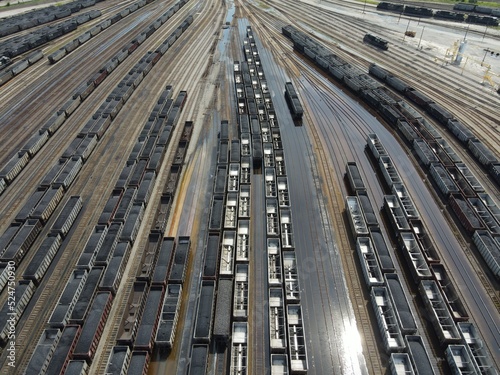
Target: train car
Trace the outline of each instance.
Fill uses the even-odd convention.
[[[413,140],[413,146],[418,157],[423,164],[428,167],[430,164],[439,162],[437,156],[430,147],[427,142],[420,138],[418,138]]]
[[[434,374],[439,372],[434,371],[429,355],[421,337],[417,335],[406,335],[404,338],[410,359],[414,369],[417,374]]]
[[[72,353],[80,336],[81,332],[81,327],[78,325],[67,325],[63,328],[61,336],[55,347],[52,358],[47,366],[47,370],[46,373],[51,374],[59,374],[64,373],[66,369],[71,358]]]
[[[106,369],[106,374],[126,374],[128,370],[129,365],[132,352],[128,346],[115,345],[112,350],[111,354],[110,354]]]
[[[119,328],[117,334],[117,345],[125,345],[132,348],[145,305],[148,289],[148,284],[144,281],[137,281],[133,284],[131,292],[127,301],[124,314]]]
[[[162,244],[162,237],[160,233],[154,232],[150,232],[148,238],[148,242],[143,250],[139,268],[136,274],[136,280],[151,282],[150,281],[153,274],[156,262],[158,252]]]
[[[233,322],[232,327],[230,357],[230,364],[229,373],[233,375],[245,373],[248,365],[248,322]]]
[[[68,322],[69,318],[85,284],[88,276],[88,271],[83,269],[75,269],[71,274],[61,295],[48,321],[48,325],[52,328],[63,328]]]
[[[78,340],[72,355],[74,359],[82,359],[86,361],[90,364],[92,361],[94,356],[107,320],[108,315],[111,308],[113,297],[110,292],[98,292],[93,300],[91,308],[87,318],[83,324],[81,334]]]
[[[8,245],[7,244],[5,250],[0,257],[0,261],[7,262],[13,261],[17,267],[28,251],[42,229],[42,223],[37,219],[29,219],[23,223]]]
[[[29,280],[19,280],[13,289],[9,286],[8,296],[13,295],[15,296],[15,306],[12,306],[10,298],[6,300],[0,311],[0,344],[7,344],[14,329],[15,333],[15,327],[21,318],[35,291],[35,286],[33,282]]]
[[[49,137],[49,134],[47,130],[43,130],[36,133],[29,139],[21,149],[20,151],[22,152],[26,152],[29,154],[30,158],[33,158],[36,153],[40,150],[47,141]]]
[[[355,237],[368,235],[368,229],[358,197],[354,196],[347,196],[346,199],[346,212],[348,216],[352,232]]]
[[[281,251],[280,241],[279,238],[267,238],[267,278],[269,286],[279,286],[283,284],[282,266]]]
[[[208,279],[215,280],[218,274],[219,258],[219,246],[220,236],[217,232],[212,234],[209,234],[206,241],[204,265],[203,268],[203,278]]]
[[[400,205],[403,210],[405,217],[409,220],[415,219],[419,219],[420,215],[408,191],[407,192],[406,186],[402,183],[394,183],[391,190],[392,194],[397,198]]]
[[[394,263],[391,255],[389,251],[385,240],[379,228],[369,228],[370,236],[372,243],[374,251],[378,259],[380,266],[382,273],[391,272],[395,272]]]
[[[134,350],[143,350],[151,353],[153,349],[160,317],[163,305],[163,300],[165,289],[163,285],[154,285],[151,286],[145,303],[144,312],[139,326],[137,332],[134,345]]]
[[[0,238],[0,254],[2,254],[7,247],[11,242],[14,237],[16,236],[20,229],[23,224],[24,223],[12,223],[6,230]]]
[[[495,219],[500,223],[500,208],[496,205],[495,201],[491,198],[489,194],[483,193],[479,193],[478,196],[481,200],[485,206]]]
[[[398,238],[400,245],[402,253],[406,260],[411,274],[413,278],[414,282],[418,284],[420,280],[429,279],[433,276],[426,261],[419,244],[413,233],[409,232],[400,232]]]
[[[216,296],[214,321],[213,330],[213,339],[226,343],[230,340],[231,334],[230,329],[231,315],[231,311],[233,299],[233,280],[227,279],[220,279],[218,282]]]
[[[92,301],[98,288],[99,283],[104,273],[104,267],[93,267],[89,272],[78,298],[74,304],[74,307],[71,313],[69,320],[71,324],[78,324],[82,325],[87,317],[90,307]]]
[[[236,269],[234,283],[233,315],[233,319],[238,320],[245,320],[248,318],[248,314],[249,282],[249,272],[247,264],[237,264]]]
[[[96,251],[96,255],[94,260],[94,264],[101,266],[106,267],[112,256],[118,243],[119,239],[123,229],[123,224],[119,222],[113,222],[108,228],[108,230],[100,247],[98,251]]]
[[[497,279],[500,279],[500,248],[499,241],[496,241],[494,237],[486,230],[476,230],[472,238],[474,243],[485,261],[492,272]]]
[[[474,359],[479,368],[481,373],[487,375],[496,375],[497,373],[494,365],[493,365],[491,357],[484,345],[482,337],[474,324],[470,322],[459,322],[457,324],[459,332],[462,338],[462,342],[466,345],[469,353]]]
[[[130,251],[130,246],[128,242],[119,242],[116,247],[106,269],[102,278],[99,285],[99,290],[104,291],[110,291],[114,297],[118,291],[119,286],[129,257]]]
[[[174,196],[179,181],[182,168],[178,165],[172,165],[170,168],[169,174],[167,180],[167,182],[163,191],[164,194],[169,194],[172,196]]]
[[[481,165],[488,167],[492,164],[498,163],[498,160],[490,149],[489,149],[480,141],[476,139],[469,139],[468,144],[468,148]]]
[[[144,213],[145,208],[143,203],[136,200],[132,206],[129,214],[123,225],[123,227],[120,233],[119,238],[120,241],[128,241],[134,243],[141,224]],[[114,223],[109,227],[113,227]]]
[[[275,168],[265,168],[264,172],[265,194],[266,198],[275,198],[277,197],[276,176],[275,172]]]
[[[34,285],[39,285],[48,268],[61,245],[61,238],[60,234],[51,235],[46,237],[31,260],[23,274],[23,279],[27,280],[31,280],[36,284]]]
[[[2,178],[9,184],[17,177],[24,167],[28,164],[30,157],[28,152],[22,152],[20,151],[10,159],[4,167],[0,172],[0,178]]]
[[[228,193],[227,192],[226,201],[226,207],[224,215],[224,229],[236,229],[236,224],[238,217],[238,193],[233,191]]]
[[[174,342],[175,338],[180,309],[182,301],[182,286],[179,284],[169,284],[167,286],[165,296],[163,302],[163,306],[157,332],[155,340],[155,344],[161,347],[171,348]]]
[[[26,375],[33,374],[46,373],[46,370],[54,352],[54,349],[57,345],[61,336],[61,330],[50,328],[46,328],[42,333],[26,367],[25,372]]]
[[[222,237],[221,244],[220,256],[219,273],[219,277],[224,278],[232,278],[234,275],[235,253],[236,247],[236,231],[229,231],[225,230]]]
[[[306,338],[304,330],[301,304],[290,304],[286,306],[287,324],[287,330],[289,341],[288,352],[290,360],[290,364],[291,374],[305,374],[308,370],[308,364],[306,342]]]
[[[388,353],[404,351],[405,345],[401,331],[398,322],[394,313],[395,309],[389,296],[387,288],[382,286],[372,287],[370,295],[371,297],[372,307],[375,313],[382,338],[385,351]]]
[[[241,220],[241,218],[238,222],[238,227],[236,233],[236,241],[235,260],[237,263],[242,262],[249,262],[250,242],[249,234],[250,232],[250,225],[249,220]]]
[[[409,88],[405,93],[405,96],[409,98],[410,100],[424,108],[428,105],[435,102],[430,98],[428,97],[424,94],[417,90],[413,88]]]
[[[193,340],[197,343],[209,343],[212,331],[212,326],[215,301],[215,282],[210,280],[204,280],[202,283],[199,296],[199,302],[196,314]]]
[[[38,188],[28,199],[26,203],[25,203],[17,214],[14,220],[17,223],[22,223],[32,216],[31,215],[41,199],[46,193],[47,189],[42,187],[38,187]],[[0,247],[0,253],[4,248]]]
[[[443,264],[433,264],[429,266],[434,276],[435,281],[437,282],[452,316],[455,321],[467,321],[469,318],[466,308],[461,300],[453,282],[448,275]]]
[[[304,112],[296,91],[292,83],[293,82],[285,82],[285,98],[290,109],[290,111],[294,120],[301,120]]]
[[[207,370],[209,351],[209,344],[193,344],[191,351],[191,357],[189,363],[189,369],[187,373],[189,375],[194,375],[205,374]]]
[[[285,298],[287,303],[299,303],[300,299],[300,289],[298,277],[297,259],[296,256],[295,251],[287,251],[282,253],[283,261],[283,269]]]
[[[433,10],[430,8],[419,7],[406,5],[404,9],[403,13],[411,16],[426,17],[432,17],[433,15]]]
[[[470,206],[465,198],[460,194],[451,194],[449,200],[450,205],[454,212],[457,216],[460,222],[464,227],[467,232],[472,235],[476,230],[484,229],[484,225],[474,211]]]
[[[52,234],[58,233],[64,238],[68,233],[76,219],[83,205],[82,200],[80,196],[71,196],[64,207],[53,225],[51,229]]]
[[[383,50],[388,50],[388,41],[381,38],[368,33],[363,37],[363,42],[368,43],[374,46]]]
[[[170,272],[168,283],[178,283],[182,284],[184,282],[187,265],[187,261],[189,256],[190,250],[191,245],[190,238],[186,236],[180,236],[177,242],[177,246],[175,251],[173,260],[171,274]]]
[[[212,233],[220,233],[223,223],[223,217],[224,209],[223,211],[224,201],[224,195],[220,194],[214,194],[212,198],[212,202],[211,206],[209,224],[209,231]]]
[[[430,165],[430,173],[438,187],[445,197],[455,193],[459,193],[459,189],[451,177],[442,164],[438,163],[435,163]]]
[[[287,332],[285,316],[285,300],[283,296],[283,292],[281,288],[269,288],[269,318],[270,340],[270,347],[271,353],[284,353],[287,348]]]
[[[252,152],[253,168],[259,171],[262,165],[263,152],[262,145],[262,139],[260,135],[252,135]],[[278,140],[275,141],[278,142]]]
[[[224,194],[226,191],[227,169],[227,165],[222,164],[218,164],[217,167],[215,179],[214,184],[214,194]]]
[[[147,351],[136,350],[134,349],[131,354],[128,370],[128,374],[148,375],[149,364],[151,359],[150,357],[150,353]]]
[[[488,230],[494,235],[500,235],[500,227],[498,222],[494,217],[488,210],[483,202],[480,198],[475,197],[473,198],[468,198],[467,200],[470,206],[476,214],[484,224],[487,230]]]
[[[170,271],[171,267],[172,260],[172,256],[175,250],[175,237],[164,237],[160,248],[158,252],[158,257],[153,274],[151,280],[152,285],[166,285]]]
[[[449,366],[453,374],[479,373],[479,369],[473,358],[464,345],[448,345],[445,351],[445,356],[447,360]]]
[[[379,227],[379,223],[372,205],[370,200],[365,190],[358,190],[356,193],[360,205],[363,212],[363,216],[368,227],[369,228],[375,228]]]
[[[459,343],[461,339],[456,325],[453,319],[442,294],[441,293],[435,280],[421,280],[419,287],[419,291],[425,305],[436,334],[439,340],[442,345]]]
[[[352,192],[354,193],[358,190],[364,190],[366,189],[360,173],[358,168],[356,162],[348,162],[346,166],[346,175]]]
[[[383,275],[388,294],[388,295],[395,309],[395,314],[397,318],[400,329],[403,335],[412,334],[417,333],[417,327],[416,322],[405,292],[402,286],[401,282],[397,273],[387,273]]]
[[[394,76],[390,75],[388,75],[385,80],[388,85],[392,88],[400,93],[405,94],[411,87],[406,83],[400,79]]]
[[[465,18],[465,14],[461,13],[447,11],[441,10],[436,10],[434,13],[434,18],[449,19],[454,20],[459,22],[463,22]]]
[[[356,248],[367,287],[369,289],[373,286],[380,286],[384,284],[384,280],[382,274],[372,243],[371,239],[368,237],[358,237],[356,240]]]

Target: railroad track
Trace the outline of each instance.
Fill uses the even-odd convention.
[[[43,124],[39,119],[45,120],[62,106],[72,91],[85,81],[119,51],[126,43],[130,41],[156,16],[160,15],[161,9],[157,9],[153,14],[150,6],[146,6],[136,11],[135,16],[130,16],[109,27],[54,65],[50,65],[45,58],[38,62],[29,70],[16,79],[10,81],[2,88],[7,88],[0,96],[5,108],[0,114],[0,134],[5,134],[4,140],[11,140],[2,144],[1,161],[0,165],[4,164],[10,155],[19,149],[29,137],[37,131]],[[116,41],[102,52],[96,53],[108,40],[111,33],[118,35]],[[61,42],[57,40],[53,44],[43,47],[44,53],[55,46],[60,48],[67,40]],[[140,55],[137,50],[118,67]],[[68,40],[82,32],[78,30],[67,35]],[[94,60],[92,64],[87,64],[90,57]],[[109,81],[113,74],[102,83],[110,82]],[[29,92],[25,87],[30,87]],[[145,43],[151,43],[147,39]]]
[[[90,164],[94,161],[94,166],[104,172],[93,179],[94,185],[87,187],[87,194],[80,192],[83,196],[92,196],[89,206],[93,208],[87,214],[91,217],[85,216],[80,221],[81,225],[73,237],[79,239],[79,244],[70,243],[71,249],[82,248],[84,244],[81,240],[85,241],[88,236],[79,233],[85,230],[96,222],[100,210],[104,205],[111,189],[120,170],[119,166],[125,161],[126,156],[123,152],[132,146],[131,140],[135,139],[139,128],[134,126],[125,126],[126,131],[124,132],[123,123],[134,124],[140,122],[143,112],[139,109],[143,105],[140,101],[135,104],[136,110],[132,111],[136,116],[127,119],[124,108],[110,128],[110,134],[113,129],[121,135],[117,138],[121,141],[117,143],[112,134],[102,139],[109,143],[100,149],[107,154],[98,155],[96,150],[83,169],[76,182],[68,194],[77,193],[74,191],[84,189],[88,181],[92,181],[93,175],[93,169]],[[42,317],[38,316],[23,327],[19,327],[23,336],[23,331],[29,333],[33,338],[33,332],[37,332],[39,337],[50,312],[64,286],[60,281],[67,279],[72,268],[79,256],[79,252],[65,252],[67,259],[63,256],[58,265],[59,273],[53,272],[47,284],[52,293],[37,301],[38,306],[45,306],[46,314]],[[20,349],[26,364],[32,352],[26,352],[35,348],[31,347],[24,350]],[[165,84],[160,81],[157,84],[157,90],[163,89]],[[115,86],[110,81],[105,94]],[[129,62],[130,66],[122,69],[129,69],[135,62]],[[35,307],[34,311],[39,311],[44,307]],[[104,180],[105,184],[98,185],[100,180]],[[98,199],[99,203],[91,201]],[[115,149],[115,154],[111,151]],[[38,323],[38,328],[34,327]]]
[[[327,146],[329,153],[325,151],[325,138],[319,136],[316,126],[326,127],[329,119],[322,113],[320,105],[315,106],[315,100],[308,101],[315,109],[312,113],[319,113],[318,119],[310,117],[309,112],[305,112],[309,132],[314,140],[314,148],[317,158],[310,157],[312,168],[317,172],[312,175],[320,176],[326,189],[321,186],[319,181],[315,179],[316,189],[326,195],[328,203],[328,212],[321,211],[323,225],[334,227],[339,250],[342,254],[342,261],[348,289],[359,330],[361,331],[364,339],[363,351],[369,372],[373,374],[384,373],[386,364],[380,360],[381,354],[377,348],[377,340],[373,328],[373,322],[366,307],[366,298],[363,293],[364,289],[354,259],[352,251],[345,251],[351,247],[344,223],[339,217],[338,213],[343,212],[344,203],[339,184],[342,180],[335,175],[330,165],[336,165],[335,170],[343,170],[345,163],[354,150],[351,144],[345,144],[341,142],[340,137],[334,136],[335,146]],[[311,68],[296,58],[288,45],[276,38],[275,30],[265,26],[265,21],[270,21],[259,17],[259,13],[254,10],[249,18],[257,21],[251,25],[257,31],[258,35],[266,36],[271,45],[273,53],[279,55],[287,69],[292,72],[296,71],[299,66],[310,85],[323,88],[324,84],[316,76]],[[338,148],[346,160],[339,158],[332,160],[333,148]],[[322,290],[326,290],[325,278],[332,276],[324,274],[319,279],[323,286]],[[320,99],[329,100],[328,96],[324,94]],[[349,113],[344,110],[343,115],[350,117]],[[323,266],[317,265],[318,270],[324,270]],[[331,309],[328,316],[333,316]],[[330,230],[324,230],[326,235]],[[336,105],[332,101],[329,105]],[[334,185],[337,189],[331,189]],[[356,120],[351,122],[357,124]]]
[[[463,77],[448,71],[441,73],[439,69],[433,69],[436,65],[427,58],[415,53],[412,47],[394,45],[398,50],[398,54],[390,53],[381,53],[372,48],[366,48],[356,40],[361,40],[367,30],[377,30],[386,34],[392,32],[385,28],[352,16],[340,15],[331,10],[327,10],[305,3],[300,2],[300,7],[290,7],[288,2],[284,5],[278,1],[272,1],[271,4],[281,13],[293,20],[301,20],[299,25],[297,22],[291,24],[303,30],[307,26],[305,31],[313,34],[327,45],[335,45],[333,51],[351,63],[365,69],[370,62],[381,63],[393,73],[402,77],[411,85],[432,97],[451,110],[458,118],[479,130],[481,138],[490,148],[500,140],[500,130],[494,127],[495,121],[492,111],[485,106],[490,106],[493,98],[491,94],[487,95],[475,88]],[[410,62],[416,69],[412,71],[412,76],[408,76],[408,66]],[[330,28],[332,20],[335,20],[336,28]],[[449,74],[453,74],[454,80],[449,80]],[[474,116],[471,115],[471,106],[474,110]],[[401,36],[393,32],[395,38]],[[453,93],[453,100],[450,99],[450,93]],[[430,71],[433,79],[429,81]]]
[[[206,62],[203,58],[207,53],[206,48],[213,32],[208,32],[194,44],[189,44],[182,41],[188,39],[193,25],[183,35],[181,40],[174,44],[174,48],[180,43],[189,50],[181,53],[180,48],[176,49],[174,61],[168,61],[171,54],[162,57],[155,68],[161,73],[158,77],[150,73],[143,84],[148,87],[150,92],[160,92],[164,87],[166,83],[172,83],[174,90],[180,89],[188,91],[188,101],[181,116],[190,118],[198,112],[198,107],[190,105],[189,102],[196,103],[201,91],[195,90],[195,84],[191,82],[192,77],[184,68],[187,61],[196,61],[200,66],[194,69],[198,71]],[[95,373],[104,373],[106,368],[108,359],[117,338],[116,336],[126,307],[124,304],[128,299],[133,282],[137,271],[137,267],[129,269],[127,283],[131,287],[120,298],[120,302],[114,304],[108,319],[107,327],[100,342],[96,357],[91,369]],[[154,218],[154,209],[149,209],[145,215],[141,227],[142,235],[139,235],[140,241],[136,241],[136,245],[132,251],[135,257],[133,264],[139,265],[143,253],[137,249],[144,249],[148,234]],[[179,204],[179,194],[175,194],[178,203],[171,214],[165,235],[176,236],[178,221],[178,217],[182,204]],[[178,124],[171,140],[165,163],[171,162],[174,155],[173,149],[181,135],[183,121],[179,120]],[[168,168],[162,168],[156,180],[155,191],[161,192],[168,176]],[[216,15],[215,11],[205,13],[199,12],[205,16],[201,19],[195,18],[194,23],[199,22],[201,27],[207,28],[211,26],[211,18]],[[195,5],[190,2],[185,6],[184,13],[180,12],[179,20],[171,25],[172,29],[191,12]],[[153,192],[148,208],[158,205],[160,195]],[[181,78],[176,82],[174,75]],[[144,119],[136,121],[140,124]],[[192,216],[188,221],[193,222]],[[207,5],[207,9],[213,9]],[[183,73],[177,75],[178,71]],[[195,214],[192,210],[191,215]]]
[[[446,137],[448,142],[457,150],[462,158],[473,172],[476,176],[480,177],[482,183],[486,188],[486,190],[492,192],[494,196],[498,190],[496,186],[477,163],[454,137],[448,137],[445,131],[441,133]],[[481,277],[482,284],[494,302],[497,307],[498,305],[498,296],[492,283],[486,277]],[[422,80],[419,82],[415,79],[411,79],[411,84],[420,89],[420,88],[428,90],[431,85],[427,85],[427,80]],[[472,112],[468,111],[469,123],[473,124],[478,123],[484,128],[484,118],[472,117]],[[487,100],[488,96],[481,93],[479,97],[472,98],[482,104]],[[442,100],[455,107],[460,106],[445,96]],[[478,265],[476,259],[473,260],[469,251],[467,254],[470,260],[474,262],[476,270],[479,271]],[[443,79],[441,78],[438,83],[440,90],[438,95],[442,96]],[[284,13],[288,12],[293,13],[294,9],[292,8],[280,8]],[[417,65],[423,70],[425,70],[425,61],[420,61]],[[498,133],[498,129],[492,127],[489,135]],[[279,29],[280,26],[279,21],[274,23],[274,26]],[[492,119],[491,115],[486,114],[486,119],[491,121]],[[348,152],[347,147],[344,146],[344,155]],[[337,146],[342,148],[343,146],[337,142]],[[471,106],[467,105],[466,104],[465,111]],[[376,53],[368,52],[368,54],[377,55]],[[411,51],[406,53],[411,56],[412,52]],[[397,56],[394,60],[398,62]],[[462,106],[461,110],[464,111],[464,107]],[[367,64],[370,60],[365,60]],[[398,60],[404,61],[403,58]],[[493,139],[491,142],[496,143]],[[401,62],[398,66],[402,66]],[[396,64],[389,63],[395,66]],[[475,111],[473,116],[476,116]],[[424,81],[426,85],[422,84]],[[327,28],[322,30],[328,30]],[[356,124],[359,122],[353,122]],[[337,52],[336,48],[334,51]],[[325,97],[327,101],[326,94]]]
[[[361,322],[366,345],[364,349],[364,353],[369,353],[368,360],[370,373],[382,373],[382,365],[379,359],[380,355],[371,355],[378,351],[375,336],[371,324],[363,324],[370,321],[366,308],[362,309],[366,304],[366,300],[363,295],[357,270],[351,253],[342,255],[345,270],[352,277],[348,282],[351,298],[354,298],[353,305],[357,321]],[[310,67],[304,65],[294,59],[293,52],[286,51],[289,47],[279,42],[271,30],[265,26],[263,22],[259,20],[255,10],[249,18],[256,21],[251,25],[260,35],[265,36],[272,46],[273,53],[278,54],[289,70],[293,72],[298,65],[305,71],[311,73]],[[338,178],[333,178],[333,173],[327,162],[331,161],[323,149],[321,140],[314,125],[307,128],[311,130],[315,140],[314,145],[315,151],[319,154],[318,161],[311,159],[312,168],[317,172],[312,174],[321,177],[330,190],[332,186],[338,186]],[[327,216],[336,216],[331,213],[343,211],[343,200],[339,193],[341,188],[337,188],[337,194],[329,192],[327,199],[333,207],[331,207],[330,215],[322,210],[322,217],[323,225],[328,227],[331,222]],[[334,225],[338,238],[340,249],[351,249],[342,220],[335,220]],[[317,264],[317,268],[323,272],[322,277],[319,277],[319,281],[323,286],[322,291],[327,289],[325,281],[330,275],[324,274],[325,270],[321,265]],[[338,141],[338,145],[341,149],[345,148],[348,153],[352,152],[348,145],[343,145]],[[330,312],[326,308],[325,315],[334,316],[330,304]],[[322,190],[319,182],[316,177],[315,181],[317,190]],[[325,235],[329,238],[330,229],[324,229]],[[308,123],[317,124],[309,116]],[[315,84],[322,85],[320,81],[315,79]],[[329,243],[335,243],[332,239]],[[345,257],[349,258],[347,263]],[[308,79],[309,74],[305,74]]]

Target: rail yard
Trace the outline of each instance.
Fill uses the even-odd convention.
[[[495,53],[500,51],[499,9],[467,4],[420,4],[323,1],[75,0],[30,9],[29,5],[0,20],[0,374],[281,374],[499,374],[500,359],[500,101]],[[429,40],[440,34],[464,39],[453,55],[455,66],[432,54]],[[470,50],[480,51],[481,69],[488,56],[482,86],[466,69],[465,32]],[[421,32],[414,40],[409,32],[411,21]]]

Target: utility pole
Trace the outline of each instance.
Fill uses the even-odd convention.
[[[481,62],[481,65],[482,67],[485,60],[485,58],[488,52],[492,55],[492,56],[496,54],[496,57],[500,56],[500,52],[498,52],[494,51],[489,48],[485,48],[487,49],[484,49],[485,53]]]
[[[408,20],[408,24],[405,32],[403,37],[403,41],[405,41],[406,34],[409,28],[409,25],[411,20]]]
[[[425,25],[424,24],[422,31],[419,41],[417,48],[418,50],[420,47],[420,46],[423,35],[425,29]]]
[[[485,30],[482,37],[482,41],[483,41],[486,34],[487,33],[488,25],[486,25]]]

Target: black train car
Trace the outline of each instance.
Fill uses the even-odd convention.
[[[388,50],[388,41],[385,40],[379,37],[366,33],[363,39],[364,43],[368,43],[383,50]]]
[[[294,120],[301,120],[303,115],[303,108],[301,104],[295,89],[291,82],[285,82],[285,98],[290,109],[290,111]]]

